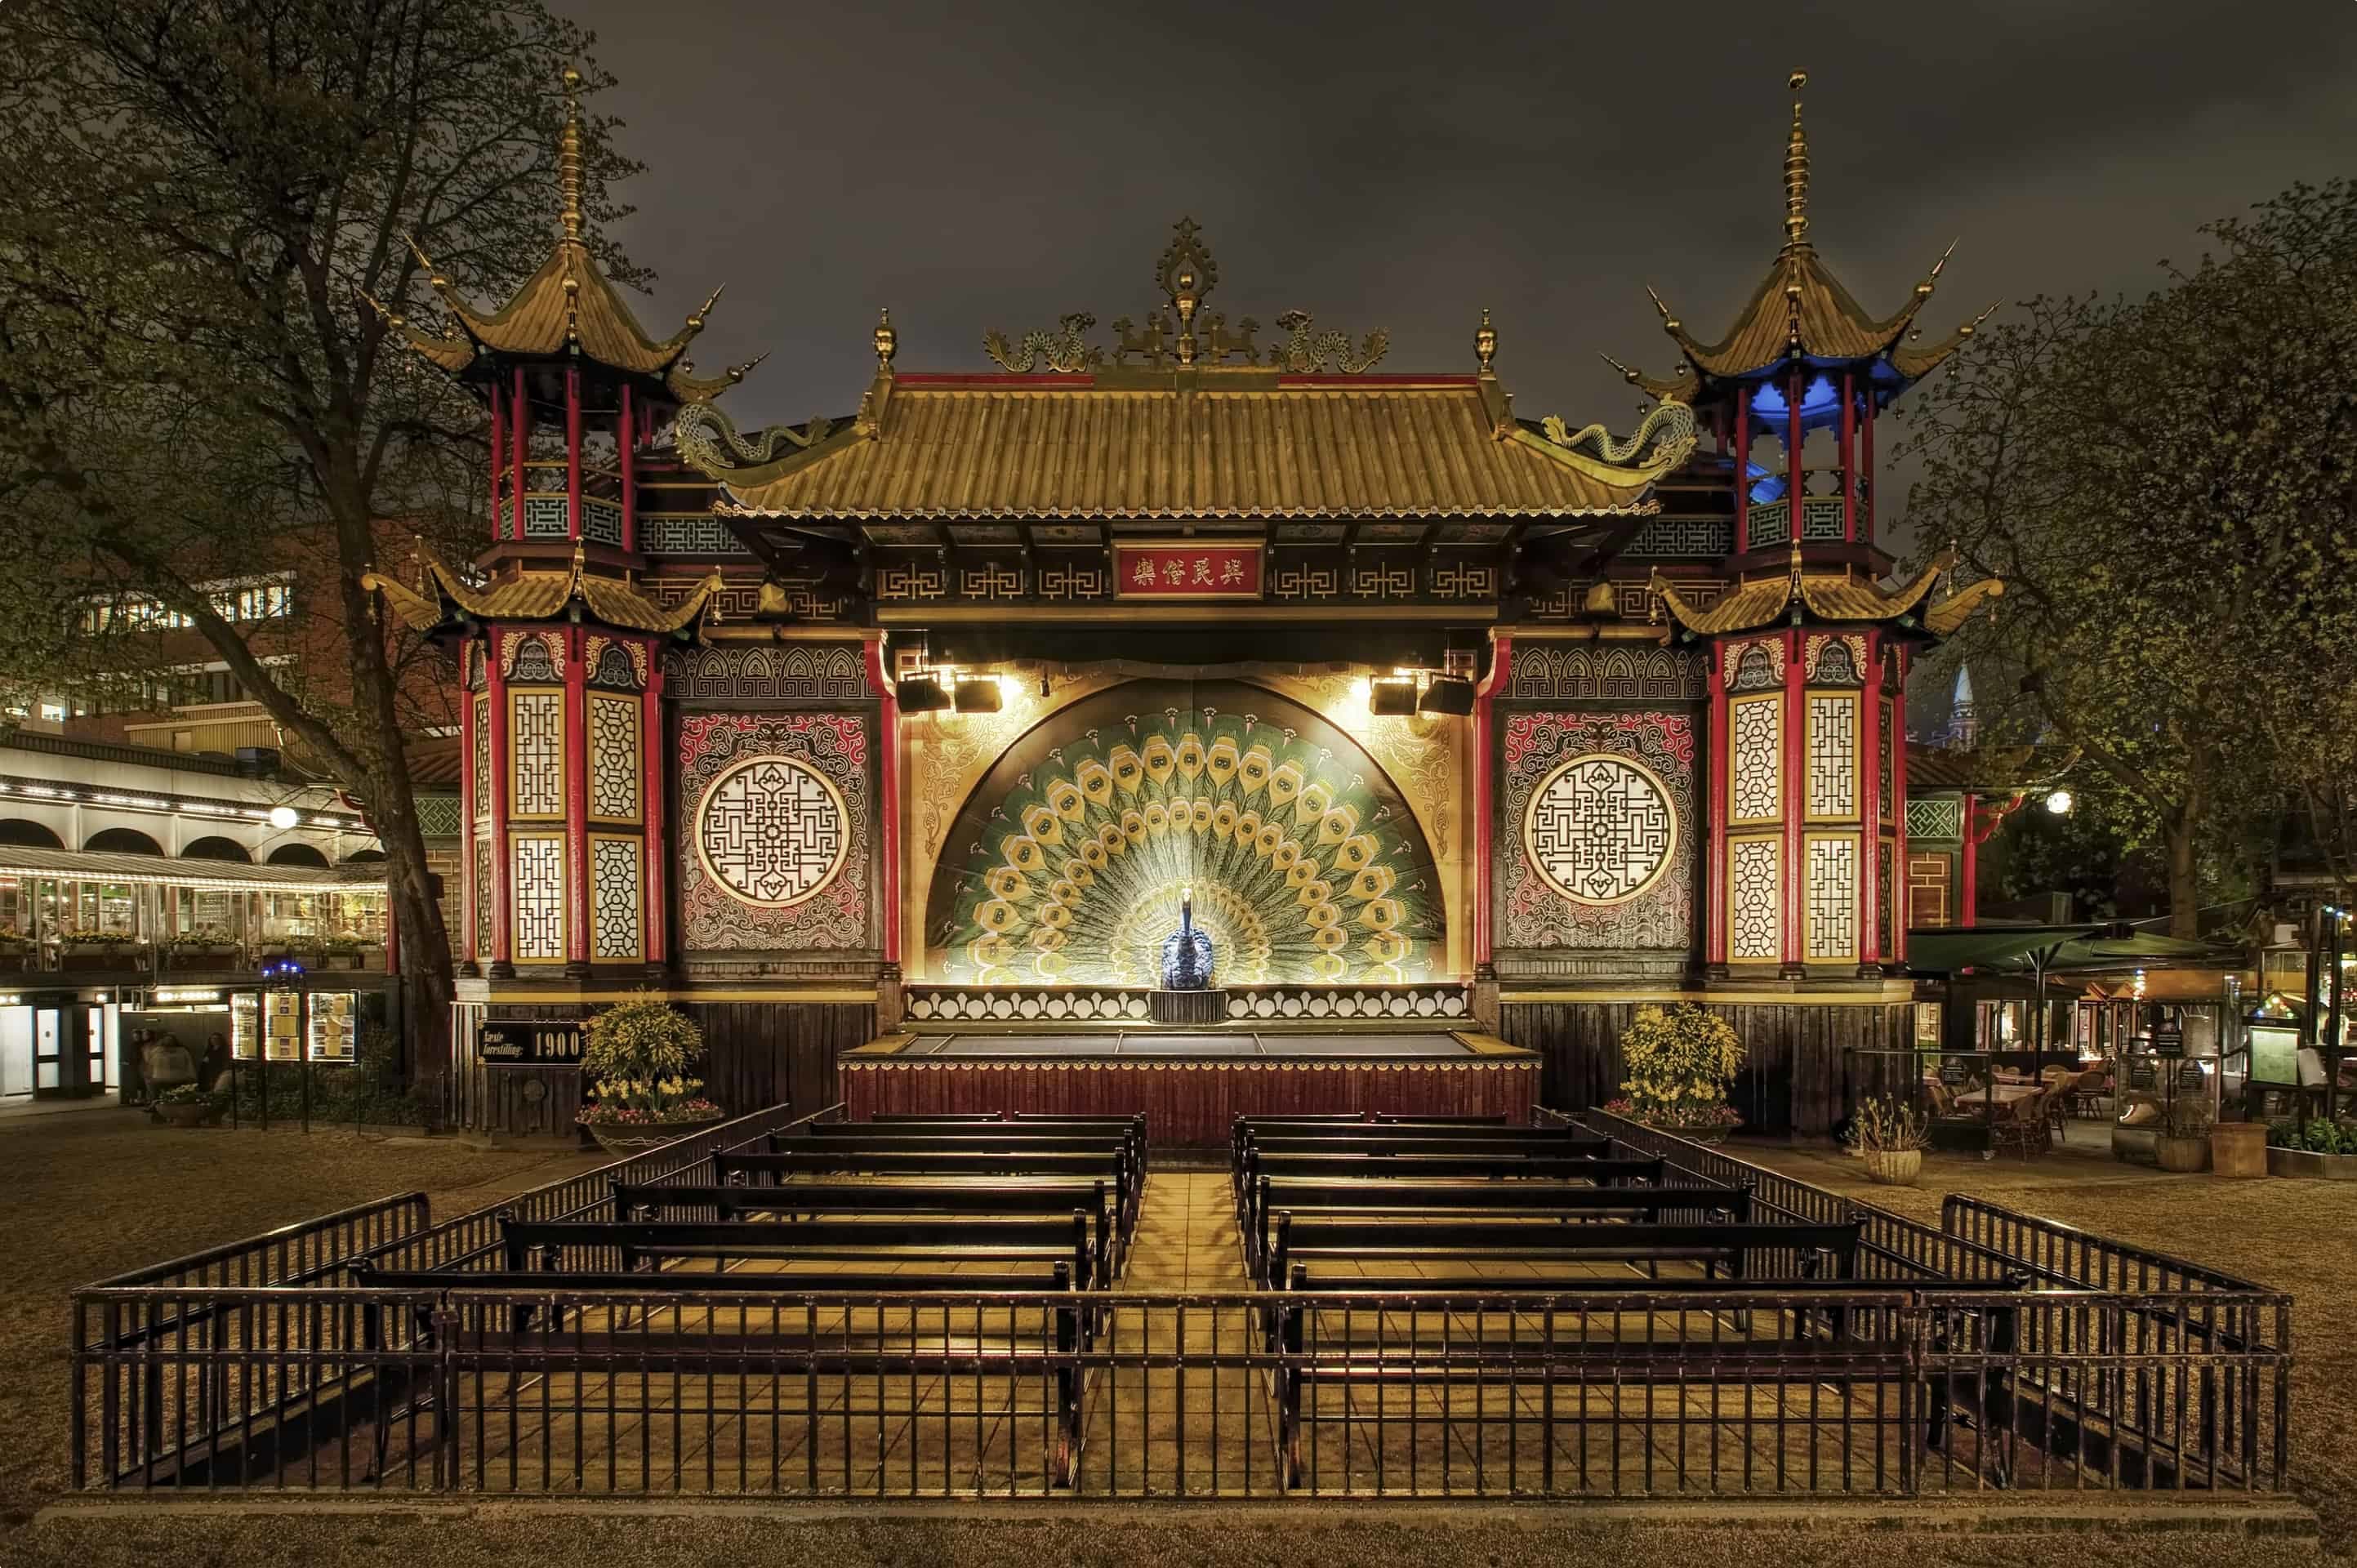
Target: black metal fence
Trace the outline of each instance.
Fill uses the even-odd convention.
[[[415,1194],[76,1293],[73,1443],[78,1486],[169,1492],[265,1487],[516,1494],[880,1496],[1927,1496],[2000,1487],[2276,1491],[2286,1487],[2289,1298],[2179,1262],[1960,1199],[1937,1231],[1673,1137],[1595,1114],[1588,1120],[1694,1176],[1751,1184],[1758,1214],[1866,1221],[1862,1279],[1773,1289],[1641,1279],[1582,1289],[1377,1293],[880,1294],[776,1291],[352,1290],[346,1264],[371,1253],[402,1267],[462,1264],[497,1239],[492,1212],[429,1227]],[[516,1213],[554,1219],[603,1203],[612,1176],[653,1182],[699,1171],[712,1152],[790,1124],[778,1111],[514,1200]]]

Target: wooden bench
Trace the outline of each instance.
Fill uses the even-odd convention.
[[[1617,1156],[1583,1153],[1513,1155],[1417,1154],[1387,1155],[1377,1165],[1356,1155],[1331,1153],[1271,1155],[1254,1148],[1247,1151],[1238,1187],[1238,1207],[1241,1213],[1243,1192],[1260,1178],[1355,1178],[1415,1181],[1441,1179],[1481,1179],[1503,1183],[1518,1179],[1556,1181],[1585,1176],[1588,1168],[1609,1162]]]
[[[617,1266],[588,1265],[588,1272],[631,1273],[641,1263],[695,1259],[725,1267],[731,1261],[808,1262],[902,1261],[935,1266],[953,1262],[1070,1262],[1075,1283],[1096,1280],[1088,1216],[1076,1208],[1061,1219],[914,1217],[772,1223],[737,1221],[525,1221],[504,1216],[500,1222],[503,1267],[520,1273],[537,1261],[550,1273],[565,1273],[567,1253],[612,1254]],[[779,1275],[779,1288],[791,1292],[792,1275]]]
[[[1685,1211],[1747,1221],[1752,1217],[1752,1189],[1708,1184],[1607,1187],[1568,1182],[1455,1185],[1343,1180],[1276,1182],[1265,1176],[1249,1200],[1243,1238],[1250,1262],[1267,1257],[1273,1217],[1288,1213],[1303,1219],[1343,1216],[1397,1222],[1404,1230],[1427,1230],[1436,1219],[1456,1223],[1468,1218],[1566,1221],[1602,1217],[1635,1217],[1652,1222]]]
[[[1260,1277],[1266,1283],[1287,1280],[1296,1262],[1315,1259],[1395,1258],[1443,1263],[1501,1261],[1560,1262],[1634,1262],[1654,1266],[1664,1261],[1701,1262],[1715,1276],[1722,1268],[1727,1280],[1741,1280],[1750,1254],[1788,1252],[1802,1260],[1817,1253],[1827,1262],[1826,1277],[1854,1277],[1863,1220],[1829,1224],[1731,1222],[1588,1222],[1551,1225],[1480,1220],[1446,1227],[1410,1227],[1394,1220],[1295,1219],[1279,1212]]]
[[[653,1219],[683,1209],[710,1210],[722,1221],[753,1214],[797,1219],[920,1214],[1000,1217],[1067,1215],[1078,1209],[1091,1219],[1094,1288],[1108,1287],[1117,1274],[1123,1248],[1105,1179],[1030,1178],[983,1185],[803,1184],[761,1187],[610,1184],[614,1219],[618,1222]]]
[[[1110,1180],[1120,1196],[1120,1219],[1125,1239],[1134,1235],[1143,1192],[1139,1174],[1127,1151],[1116,1143],[1100,1142],[1084,1149],[1021,1147],[978,1149],[873,1145],[864,1141],[833,1140],[783,1141],[769,1153],[715,1151],[711,1174],[714,1186],[748,1178],[780,1181],[798,1176],[848,1174],[991,1180],[1016,1176],[1059,1176]]]
[[[1583,1161],[1576,1176],[1537,1178],[1514,1181],[1441,1182],[1391,1176],[1287,1177],[1281,1182],[1286,1191],[1300,1193],[1300,1200],[1285,1206],[1308,1210],[1322,1208],[1362,1209],[1458,1208],[1518,1209],[1546,1206],[1548,1192],[1594,1187],[1658,1185],[1665,1179],[1666,1162],[1660,1158],[1615,1157]],[[1280,1178],[1260,1174],[1248,1183],[1238,1178],[1238,1208],[1240,1230],[1248,1241],[1258,1234],[1270,1209],[1269,1191]],[[1491,1197],[1503,1192],[1515,1196],[1494,1203]]]

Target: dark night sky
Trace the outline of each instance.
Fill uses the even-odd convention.
[[[1049,326],[1064,311],[1137,317],[1158,302],[1151,270],[1176,217],[1197,218],[1222,267],[1211,307],[1268,322],[1296,306],[1350,333],[1390,329],[1389,371],[1468,371],[1478,308],[1492,306],[1518,413],[1626,424],[1634,397],[1595,357],[1601,349],[1660,371],[1671,360],[1643,286],[1653,284],[1696,332],[1717,335],[1779,245],[1788,71],[1807,68],[1813,241],[1869,309],[1894,310],[1949,239],[1963,241],[1923,320],[1939,332],[1988,302],[2045,291],[2148,287],[2158,258],[2195,254],[2194,227],[2287,186],[2357,168],[2357,0],[2009,0],[1935,7],[1859,3],[1544,5],[1469,0],[1413,5],[1071,4],[771,5],[558,0],[599,35],[594,55],[623,81],[598,106],[627,120],[621,145],[651,166],[618,193],[639,207],[621,238],[661,278],[645,317],[663,331],[720,281],[729,291],[697,349],[704,367],[773,352],[728,404],[745,424],[851,411],[873,368],[868,338],[878,304],[892,306],[902,370],[988,370],[980,334]]]

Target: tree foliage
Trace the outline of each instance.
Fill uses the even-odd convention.
[[[383,843],[405,957],[424,974],[414,1016],[429,1036],[439,1031],[449,993],[448,960],[402,749],[405,647],[358,581],[410,529],[479,535],[480,421],[457,391],[393,342],[366,298],[425,317],[434,309],[418,251],[480,295],[501,296],[545,257],[555,232],[554,163],[565,66],[580,61],[591,92],[611,82],[582,59],[591,37],[528,0],[20,0],[0,9],[0,499],[16,518],[0,557],[0,665],[16,676],[97,680],[139,655],[135,639],[91,635],[73,609],[84,593],[138,592],[184,617],[303,751],[362,801]],[[265,661],[243,624],[222,616],[203,585],[292,556],[314,566],[311,638],[290,661]],[[636,171],[608,147],[609,119],[587,124],[587,208],[593,220],[620,217],[606,182]],[[644,275],[601,246],[608,274],[633,283]]]
[[[2196,933],[2203,856],[2244,842],[2250,817],[2276,808],[2284,792],[2335,800],[2357,757],[2357,589],[2345,562],[2357,478],[2357,181],[2296,187],[2240,218],[2204,229],[2210,250],[2145,298],[2037,297],[1910,399],[1908,454],[1921,464],[1909,514],[1929,541],[1955,541],[1969,572],[2005,579],[2004,598],[1961,638],[1958,651],[1974,664],[1985,726],[2079,746],[2129,843],[2157,846],[2168,868],[2172,931]]]

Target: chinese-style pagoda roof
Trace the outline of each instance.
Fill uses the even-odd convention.
[[[383,593],[389,605],[406,625],[422,631],[438,630],[463,618],[479,623],[566,620],[576,603],[587,618],[616,628],[663,635],[684,632],[700,619],[722,583],[716,569],[679,602],[663,607],[630,581],[588,573],[583,550],[577,544],[569,566],[560,570],[525,570],[505,579],[477,587],[419,542],[418,554],[432,597],[373,571],[361,578],[363,587]]]
[[[1191,221],[1181,220],[1155,274],[1168,305],[1147,313],[1143,328],[1117,319],[1112,350],[1087,341],[1095,317],[1077,312],[1017,341],[991,331],[984,346],[1001,371],[979,374],[898,374],[891,365],[898,339],[887,316],[875,331],[878,369],[855,418],[740,436],[716,408],[683,413],[678,435],[681,456],[723,486],[722,514],[852,524],[880,520],[1039,521],[1636,517],[1656,510],[1645,492],[1694,450],[1692,412],[1666,403],[1625,442],[1593,425],[1572,434],[1555,419],[1535,429],[1517,421],[1492,366],[1498,339],[1485,311],[1474,338],[1476,374],[1369,374],[1388,349],[1388,334],[1317,330],[1306,311],[1276,317],[1284,340],[1260,345],[1256,320],[1201,313],[1219,270]]]
[[[1910,743],[1906,755],[1906,775],[1910,794],[1932,789],[2017,794],[2046,786],[2076,765],[2082,756],[2079,747],[2047,744],[1948,747]]]
[[[719,296],[717,288],[678,330],[660,339],[649,333],[595,261],[583,237],[582,157],[577,73],[566,71],[566,114],[558,159],[561,204],[559,239],[550,256],[506,304],[486,313],[468,303],[418,253],[457,329],[431,335],[388,311],[387,320],[422,357],[457,377],[490,371],[491,358],[531,360],[576,357],[627,374],[655,379],[673,400],[683,403],[707,401],[742,379],[752,364],[730,368],[716,377],[697,377],[683,356]]]
[[[1844,569],[1826,573],[1806,571],[1796,542],[1787,573],[1744,583],[1706,607],[1695,605],[1656,570],[1650,584],[1678,625],[1695,635],[1720,635],[1759,629],[1798,617],[1815,624],[1889,623],[1911,617],[1931,635],[1943,638],[1960,628],[1980,605],[2002,594],[2002,583],[1986,577],[1960,589],[1930,608],[1918,613],[1940,578],[1953,568],[1957,557],[1944,551],[1910,582],[1892,588]]]
[[[1726,333],[1707,343],[1693,334],[1656,292],[1651,296],[1683,358],[1675,373],[1659,378],[1612,361],[1627,379],[1653,395],[1694,402],[1710,379],[1742,380],[1798,360],[1816,365],[1880,361],[1889,367],[1883,389],[1887,397],[1927,373],[1968,341],[1979,322],[1965,323],[1938,341],[1923,343],[1914,325],[1948,259],[1944,252],[1900,309],[1883,317],[1871,312],[1835,277],[1807,237],[1808,154],[1799,92],[1806,82],[1806,73],[1795,72],[1790,82],[1795,96],[1785,160],[1786,239],[1774,262]]]
[[[1655,444],[1644,456],[1616,464],[1499,419],[1499,403],[1475,376],[1344,378],[1218,370],[1190,379],[1128,377],[906,376],[881,384],[869,418],[775,461],[748,469],[705,468],[724,488],[723,514],[834,521],[886,519],[1167,519],[1556,517],[1652,511],[1644,492],[1692,449],[1691,435]]]

